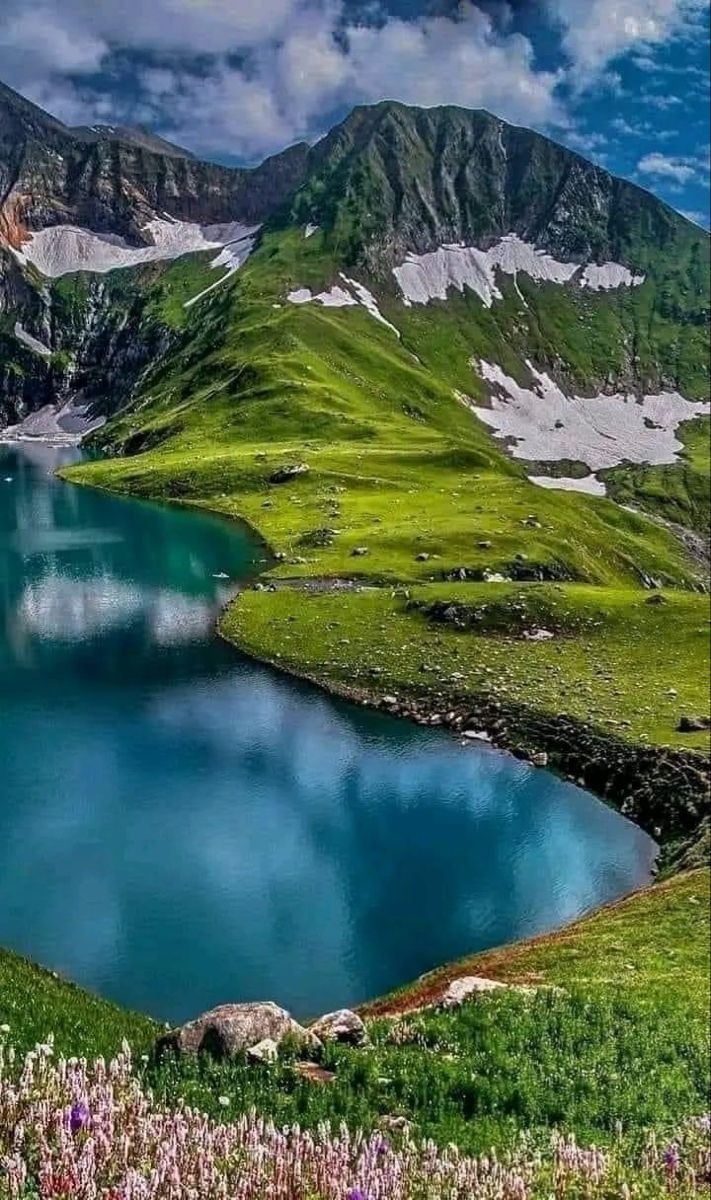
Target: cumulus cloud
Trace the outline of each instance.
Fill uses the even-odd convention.
[[[203,155],[254,160],[300,138],[313,140],[350,106],[390,98],[421,105],[450,104],[487,108],[508,120],[544,129],[568,130],[568,143],[600,157],[602,142],[577,131],[566,110],[566,86],[591,82],[622,92],[619,76],[607,66],[619,53],[636,52],[641,63],[664,38],[687,27],[706,0],[569,0],[543,0],[558,23],[568,64],[555,71],[538,64],[531,41],[514,29],[509,7],[489,0],[464,0],[445,15],[432,15],[433,6],[407,20],[387,12],[387,1],[357,6],[353,0],[124,0],[121,5],[105,0],[4,0],[0,31],[0,77],[68,123],[141,123]]]
[[[636,52],[638,66],[650,71],[652,64],[651,51],[672,37],[690,31],[706,11],[706,0],[625,0],[624,4],[616,0],[547,0],[548,10],[562,29],[564,48],[576,68],[578,82],[585,84],[608,63],[625,54]]]
[[[642,157],[637,164],[637,170],[639,174],[669,180],[681,185],[700,178],[703,172],[704,163],[701,158],[667,156],[658,152],[652,152]]]

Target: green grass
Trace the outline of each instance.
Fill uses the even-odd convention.
[[[666,604],[650,605],[646,593],[634,589],[548,584],[451,583],[422,585],[410,589],[411,600],[391,589],[320,595],[284,589],[269,593],[244,592],[223,618],[222,632],[250,653],[339,684],[358,685],[381,694],[428,690],[514,701],[551,714],[565,713],[635,741],[703,748],[709,739],[707,733],[683,734],[676,731],[680,715],[708,712],[709,617],[706,597],[677,591],[665,593]],[[462,629],[430,619],[427,607],[458,605],[472,622]],[[550,641],[526,641],[521,632],[541,628],[557,634]],[[640,663],[644,662],[644,688],[640,689]]]
[[[9,1038],[17,1052],[24,1053],[53,1034],[57,1052],[65,1055],[110,1056],[120,1049],[122,1039],[126,1038],[139,1054],[149,1049],[156,1035],[157,1026],[149,1017],[132,1013],[99,997],[11,952],[0,949],[0,1024],[9,1026]]]
[[[523,347],[534,341],[542,365],[558,350],[571,382],[592,386],[606,354],[622,369],[625,331],[634,328],[652,376],[658,347],[674,320],[659,315],[654,281],[633,296],[571,298],[526,284],[528,330],[514,330],[514,296],[485,313],[473,298],[406,313],[385,298],[382,310],[403,329],[401,342],[361,311],[285,306],[289,286],[320,286],[336,277],[337,255],[326,237],[272,232],[237,278],[192,309],[175,352],[149,377],[138,402],[100,433],[99,444],[121,456],[66,471],[77,482],[209,508],[252,523],[280,557],[268,570],[279,590],[244,592],[224,617],[223,632],[253,654],[337,685],[384,692],[484,695],[546,713],[567,713],[633,742],[704,747],[705,735],[676,733],[679,715],[708,712],[708,612],[704,597],[692,590],[703,573],[665,525],[603,499],[537,489],[453,394],[480,388],[467,360],[479,353],[521,376]],[[568,994],[498,996],[457,1013],[410,1016],[396,1038],[379,1008],[368,1052],[328,1048],[324,1063],[336,1070],[336,1082],[320,1089],[299,1079],[287,1054],[274,1068],[204,1063],[147,1067],[150,1084],[171,1103],[179,1097],[217,1114],[253,1106],[282,1122],[333,1119],[370,1127],[386,1114],[406,1115],[421,1133],[471,1150],[555,1123],[575,1127],[578,1136],[610,1139],[619,1120],[633,1132],[650,1123],[659,1129],[703,1107],[708,1070],[706,876],[683,875],[560,935],[451,967],[562,985]],[[683,471],[701,472],[702,448],[692,426],[686,432],[688,461],[668,470],[682,501],[654,511],[674,520],[691,495]],[[558,582],[476,582],[485,571],[542,573]],[[353,579],[363,590],[311,594],[309,580]],[[307,463],[309,470],[287,483],[270,483],[274,470],[287,463]],[[437,610],[456,602],[466,614],[462,630],[436,620]],[[641,582],[650,577],[664,584],[665,603],[654,606]],[[522,631],[542,626],[556,633],[552,641],[527,641]],[[641,503],[644,489],[631,477],[629,500]],[[446,575],[464,568],[470,578],[448,583]]]

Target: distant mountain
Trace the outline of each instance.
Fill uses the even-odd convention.
[[[309,151],[307,145],[295,146],[254,169],[233,169],[198,161],[192,155],[141,131],[101,127],[70,129],[6,87],[0,84],[0,234],[9,244],[19,246],[26,232],[61,223],[75,224],[100,232],[146,240],[142,231],[147,221],[158,214],[203,222],[243,221],[248,224],[261,222],[292,193],[305,177]]]

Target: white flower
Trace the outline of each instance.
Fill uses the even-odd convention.
[[[0,1033],[4,1034],[8,1034],[10,1031],[10,1025],[8,1024],[4,1024],[0,1025]]]
[[[225,1107],[229,1106],[230,1102],[230,1098],[224,1095],[218,1096],[218,1102],[220,1106]]]

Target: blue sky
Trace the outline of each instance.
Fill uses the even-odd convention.
[[[653,191],[700,223],[709,224],[709,18],[706,0],[531,0],[527,2],[418,0],[113,0],[3,0],[0,22],[0,78],[69,123],[125,123],[145,125],[204,156],[231,163],[254,162],[296,140],[315,140],[355,104],[392,98],[423,105],[450,103],[487,108],[505,119],[534,127]]]

